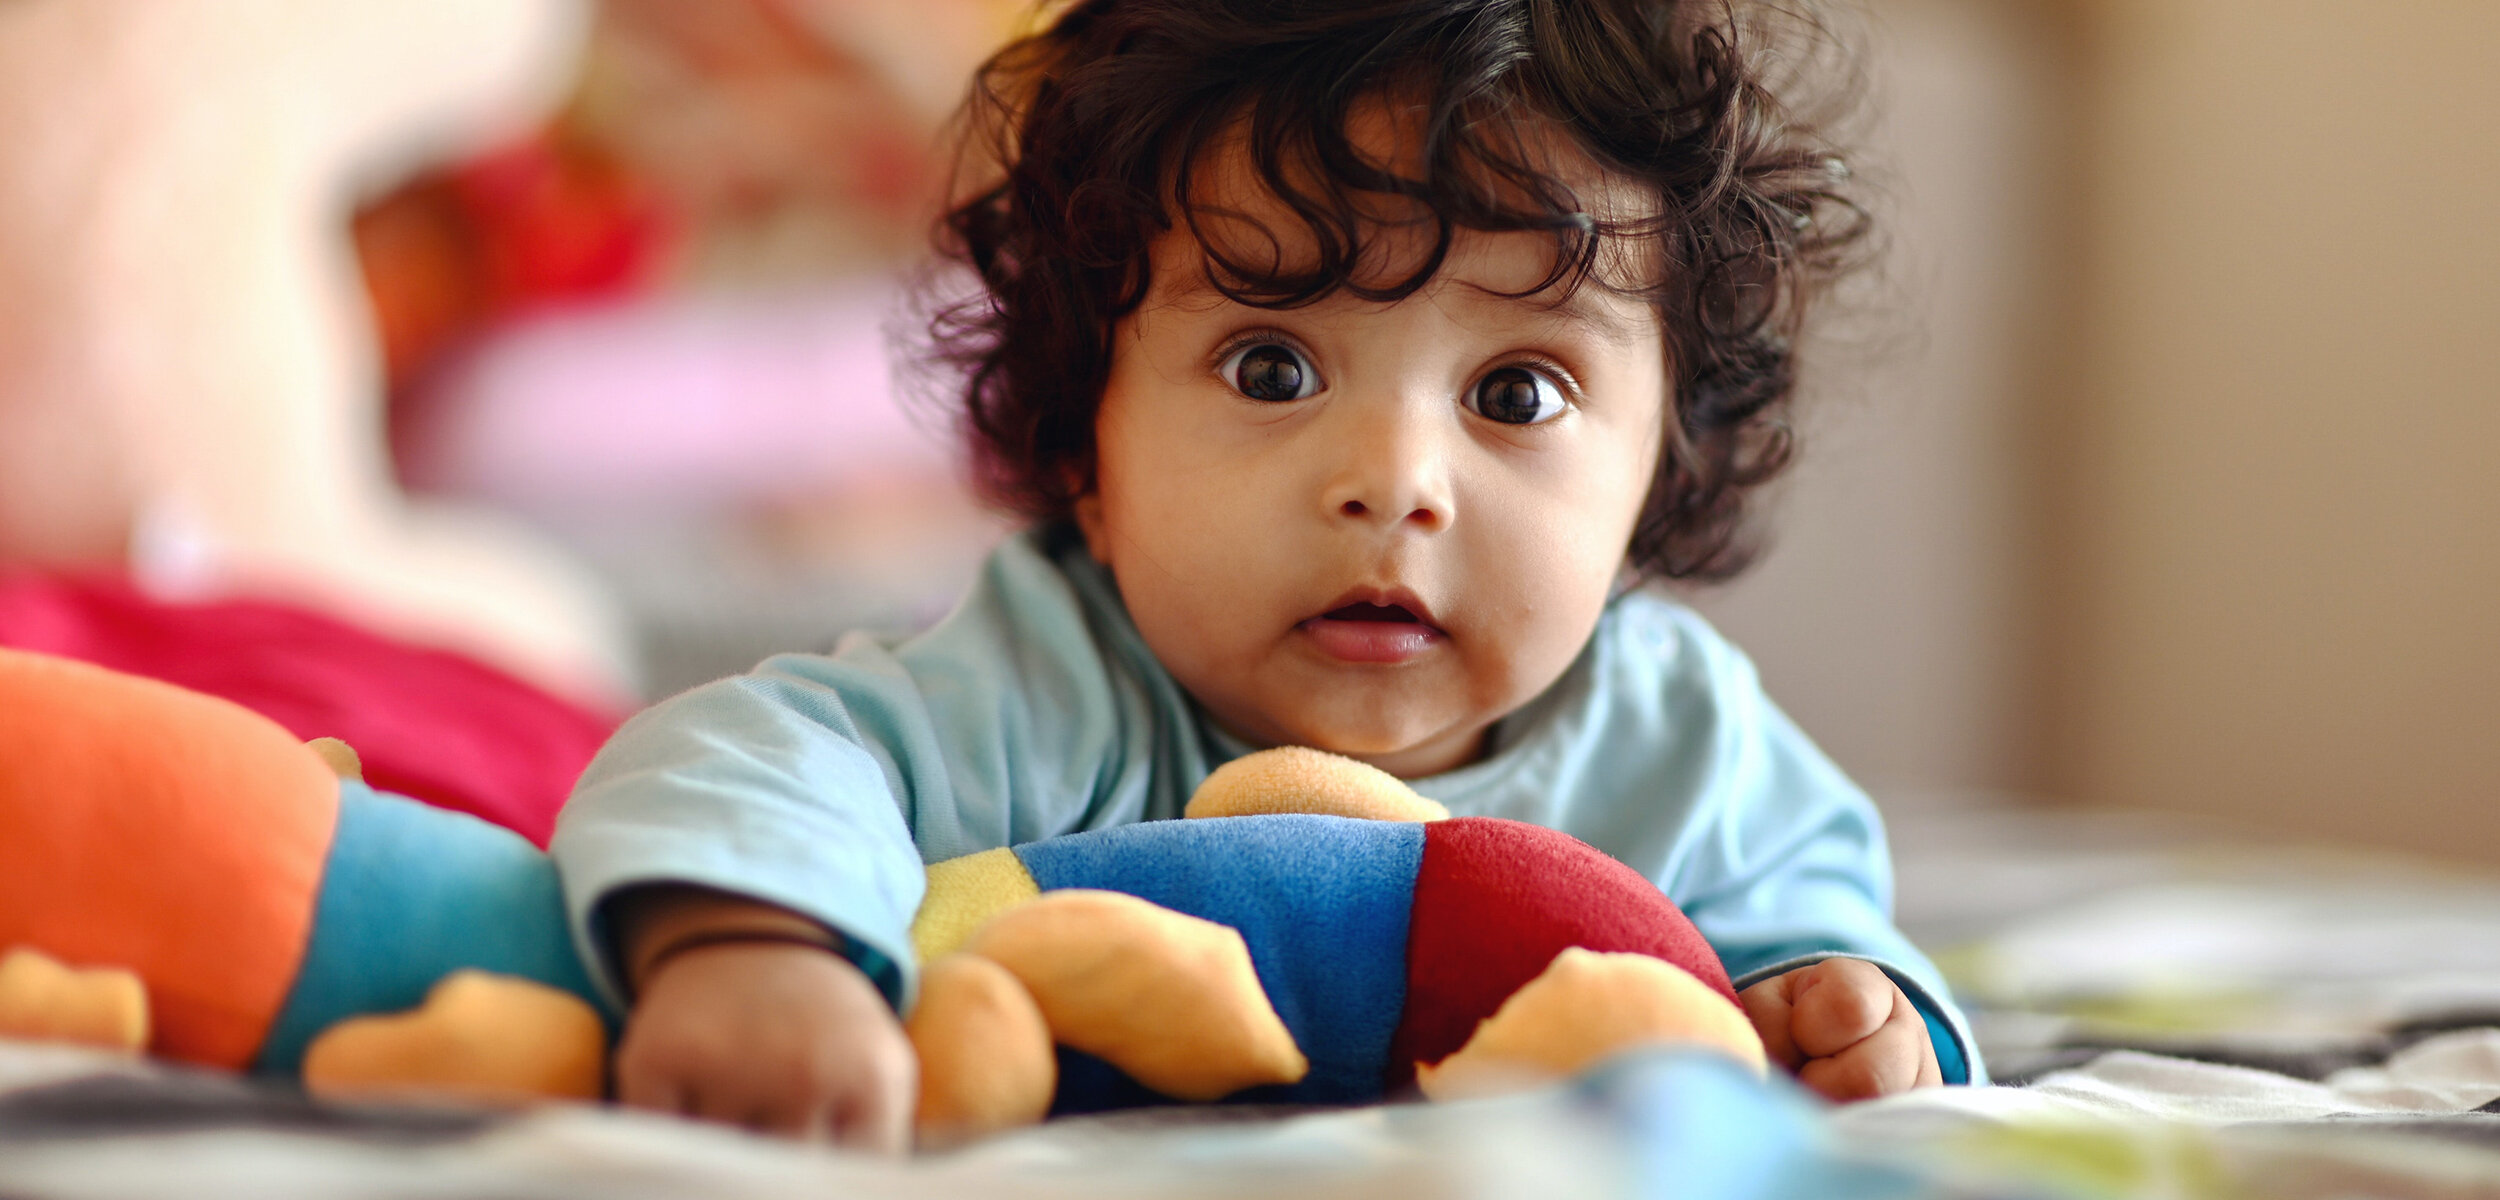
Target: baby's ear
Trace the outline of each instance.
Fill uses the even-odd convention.
[[[1108,564],[1110,560],[1107,553],[1101,498],[1098,490],[1089,489],[1074,500],[1072,507],[1072,514],[1090,553],[1096,561]]]

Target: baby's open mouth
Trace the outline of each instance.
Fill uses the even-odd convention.
[[[1447,636],[1429,620],[1424,611],[1388,595],[1373,600],[1347,602],[1300,623],[1300,629],[1317,649],[1332,658],[1351,663],[1394,664],[1413,659],[1443,642]]]
[[[1356,602],[1322,614],[1324,619],[1350,621],[1426,623],[1402,605],[1382,605]]]

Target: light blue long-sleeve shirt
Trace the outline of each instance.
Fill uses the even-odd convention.
[[[1254,748],[1215,727],[1154,658],[1127,615],[1113,580],[1068,528],[1019,534],[993,554],[964,604],[930,631],[898,642],[853,634],[830,655],[790,654],[664,702],[630,720],[597,756],[562,815],[552,843],[577,938],[615,986],[599,915],[604,899],[641,884],[694,883],[789,908],[841,931],[899,1006],[915,985],[909,928],[925,887],[924,863],[1077,831],[1176,816],[1211,769]],[[1765,697],[1751,663],[1688,608],[1639,590],[1609,604],[1588,645],[1551,689],[1495,725],[1483,759],[1411,784],[1458,816],[1500,816],[1548,826],[1580,838],[1654,879],[1718,950],[1739,987],[1834,954],[1871,959],[1903,986],[1926,1018],[1949,1082],[1984,1079],[1974,1046],[1933,965],[1890,923],[1891,865],[1873,804]]]

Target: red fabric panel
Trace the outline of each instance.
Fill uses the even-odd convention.
[[[1407,1005],[1390,1047],[1387,1085],[1396,1089],[1412,1081],[1414,1063],[1436,1062],[1457,1050],[1507,998],[1541,973],[1567,947],[1648,954],[1683,968],[1736,1003],[1734,989],[1714,949],[1656,885],[1620,862],[1572,837],[1540,826],[1493,818],[1460,818],[1428,823],[1409,931]]]
[[[248,598],[181,604],[152,598],[121,578],[0,573],[0,645],[80,659],[224,698],[269,718],[298,738],[337,737],[356,749],[372,786],[487,819],[543,846],[570,788],[620,716],[584,708],[462,655],[388,639],[308,608]]]

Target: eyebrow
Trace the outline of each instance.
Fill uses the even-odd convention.
[[[1169,304],[1209,298],[1229,301],[1208,277],[1203,267],[1174,275],[1167,281],[1158,279],[1148,292],[1148,303]]]
[[[1523,306],[1542,323],[1550,325],[1579,326],[1609,340],[1626,341],[1646,336],[1646,331],[1591,290],[1599,285],[1584,279],[1581,284],[1560,300],[1539,303],[1534,296],[1515,296],[1468,283],[1468,289],[1485,300],[1511,302]]]
[[[1461,287],[1480,302],[1516,305],[1542,326],[1578,327],[1610,341],[1630,341],[1649,335],[1647,330],[1603,301],[1593,280],[1584,280],[1560,300],[1540,301],[1536,292],[1521,297],[1461,279]],[[1210,280],[1203,270],[1194,270],[1157,282],[1148,303],[1168,306],[1207,299],[1237,304]]]

